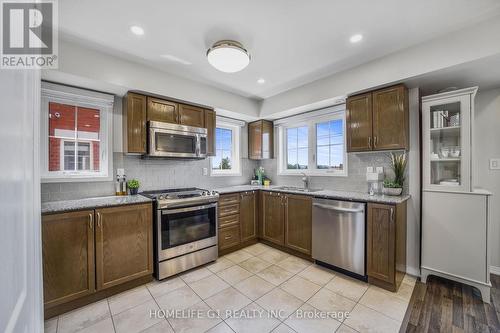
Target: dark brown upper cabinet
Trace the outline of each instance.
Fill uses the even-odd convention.
[[[404,84],[395,86],[359,95],[352,96],[347,99],[347,152],[354,152],[403,149],[408,149],[408,126],[409,122],[408,107],[408,92]]]
[[[183,104],[179,104],[179,114],[178,123],[182,125],[198,127],[205,127],[205,110],[202,108],[194,106]]]
[[[260,120],[248,124],[248,149],[249,159],[261,160],[264,159],[270,159],[274,158],[274,130],[272,121],[264,120]]]
[[[151,97],[147,97],[147,121],[154,121],[170,123],[178,123],[179,113],[179,108],[177,103],[157,98]]]
[[[124,151],[129,153],[144,154],[146,153],[146,141],[147,133],[146,120],[147,100],[146,96],[130,92],[124,97],[123,104],[123,146]]]
[[[215,156],[215,141],[216,119],[216,115],[215,111],[207,109],[205,109],[204,112],[204,121],[205,127],[207,130],[207,155],[210,156]]]

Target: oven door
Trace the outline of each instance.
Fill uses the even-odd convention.
[[[158,257],[160,261],[172,258],[212,246],[217,245],[217,204],[213,203],[205,205],[173,209],[158,210],[157,236],[158,252]]]
[[[150,128],[149,136],[150,140],[149,145],[149,156],[166,157],[195,158],[199,158],[200,143],[199,134],[190,132],[185,132],[166,129]]]

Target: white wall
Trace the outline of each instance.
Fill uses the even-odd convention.
[[[489,170],[489,158],[500,158],[500,89],[495,89],[487,91],[482,91],[480,89],[476,98],[475,113],[475,125],[474,144],[476,164],[475,167],[475,184],[494,193],[491,199],[491,215],[489,235],[490,237],[491,265],[500,268],[500,170]]]
[[[500,33],[500,18],[497,17],[471,28],[458,31],[425,43],[403,50],[346,71],[341,72],[263,100],[260,116],[264,118],[272,119],[289,115],[295,109],[300,109],[308,105],[319,105],[324,101],[331,100],[336,97],[367,89],[400,81],[420,75],[459,64],[491,56],[500,53],[500,43],[496,42]]]
[[[73,85],[85,88],[104,91],[122,95],[129,90],[140,90],[214,107],[219,115],[236,116],[240,118],[252,120],[257,118],[259,114],[260,102],[218,89],[214,87],[176,76],[167,73],[147,66],[119,58],[67,41],[61,40],[59,44],[59,70],[46,70],[42,72],[42,79]]]

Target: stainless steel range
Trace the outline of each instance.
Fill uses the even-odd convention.
[[[154,208],[155,212],[154,230],[155,274],[156,278],[160,280],[203,264],[216,260],[218,255],[217,238],[217,203],[219,196],[217,192],[194,188],[184,188],[182,189],[172,189],[142,192],[141,194],[155,200]]]

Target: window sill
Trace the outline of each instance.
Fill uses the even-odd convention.
[[[306,176],[323,177],[348,177],[348,173],[346,172],[337,172],[315,171],[300,171],[296,172],[292,171],[279,171],[278,174],[280,176],[297,176],[304,177],[304,173]]]
[[[41,183],[60,183],[81,182],[106,182],[113,181],[113,176],[109,176],[105,175],[107,176],[84,176],[52,177],[42,177],[41,179]]]
[[[229,177],[233,176],[234,177],[238,176],[242,176],[242,173],[240,172],[226,172],[228,173],[222,172],[215,172],[217,173],[211,172],[210,176],[213,177]]]

